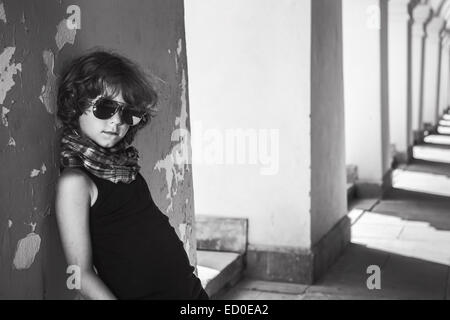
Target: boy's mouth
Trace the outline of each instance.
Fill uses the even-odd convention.
[[[103,133],[110,135],[118,135],[118,132],[113,132],[103,131]]]

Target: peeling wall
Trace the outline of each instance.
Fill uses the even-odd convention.
[[[9,0],[0,2],[0,155],[2,167],[0,171],[0,298],[40,299],[45,298],[58,299],[73,298],[75,294],[66,289],[66,267],[54,216],[54,190],[58,175],[59,124],[56,118],[55,96],[58,73],[65,61],[93,47],[102,47],[114,50],[138,62],[150,76],[160,94],[159,113],[150,126],[138,134],[135,145],[141,151],[140,164],[155,201],[162,211],[168,215],[171,223],[184,243],[192,264],[196,265],[193,225],[194,212],[189,139],[189,108],[187,96],[187,75],[184,28],[184,9],[182,0],[147,1],[143,0],[126,1],[112,0],[43,1]],[[78,5],[81,10],[82,29],[70,29],[66,19],[71,15],[66,12],[69,5]]]
[[[57,55],[57,47],[54,39],[56,32],[54,28],[61,16],[65,16],[65,10],[62,5],[54,1],[31,2],[27,1],[3,1],[0,7],[0,107],[2,115],[0,126],[0,161],[2,165],[0,176],[0,298],[40,299],[44,298],[45,253],[48,247],[48,240],[45,233],[47,221],[52,209],[55,183],[57,176],[57,160],[55,151],[57,127],[54,116],[39,99],[43,84],[47,84],[47,76],[42,56],[54,51]],[[54,80],[49,86],[55,86]]]

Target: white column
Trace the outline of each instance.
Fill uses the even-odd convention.
[[[249,245],[255,247],[266,245],[309,248],[311,244],[310,226],[311,150],[310,140],[311,66],[311,1],[302,1],[218,0],[188,0],[185,7],[189,80],[189,87],[193,148],[194,197],[196,213],[216,216],[245,217],[249,219]],[[243,132],[254,135],[253,140],[243,136]],[[243,141],[244,149],[238,148],[237,141]],[[212,51],[220,52],[220,57],[210,55]],[[262,151],[266,158],[261,161]],[[238,157],[245,160],[238,162]],[[249,161],[255,157],[257,161]]]
[[[425,40],[424,67],[424,86],[423,115],[423,124],[435,125],[437,122],[438,94],[439,90],[439,70],[441,51],[441,33],[445,25],[445,20],[440,17],[434,17],[428,24],[426,28],[427,36]]]
[[[311,236],[312,244],[318,243],[333,227],[343,217],[342,212],[347,210],[346,182],[345,141],[345,120],[343,75],[342,6],[341,1],[337,0],[330,1],[326,0],[311,0],[312,12],[311,51],[312,55],[311,68],[311,201]]]
[[[333,226],[346,219],[344,109],[342,80],[342,17],[340,0],[310,0],[306,1],[278,0],[185,0],[186,31],[189,75],[190,114],[192,122],[194,195],[196,213],[212,216],[247,217],[249,225],[248,233],[247,272],[256,277],[294,281],[312,279],[311,268],[318,269],[344,241],[337,241],[327,248],[326,259],[320,260],[322,245],[314,246],[323,239],[335,241],[336,237],[324,237],[330,232],[342,232]],[[219,56],[210,53],[219,52]]]
[[[431,9],[426,5],[419,5],[414,8],[413,13],[412,38],[411,43],[411,72],[412,76],[411,81],[411,100],[412,104],[411,117],[411,133],[415,133],[421,129],[422,125],[423,87],[423,56],[425,33],[424,26],[431,14]]]
[[[450,65],[450,57],[449,53],[450,49],[450,30],[446,29],[443,35],[442,47],[441,56],[441,64],[440,73],[441,77],[440,86],[440,97],[439,102],[438,117],[440,117],[448,106],[449,92],[449,87]]]
[[[389,105],[390,133],[391,143],[394,147],[397,155],[403,159],[406,159],[407,149],[411,142],[409,139],[408,115],[409,99],[408,87],[409,71],[408,63],[409,30],[410,29],[409,22],[410,19],[408,9],[409,0],[390,0],[389,5],[388,21],[389,27],[389,41],[388,45],[389,55]]]
[[[445,91],[449,94],[447,94],[446,106],[450,106],[450,39],[449,40],[447,43],[447,45],[446,54],[449,60],[449,67],[447,70],[449,74],[448,77],[447,90]],[[450,34],[449,37],[450,38]]]
[[[389,165],[387,159],[389,151],[389,114],[387,96],[387,1],[379,0],[344,0],[343,5],[344,66],[345,117],[346,125],[346,163],[357,165],[360,183],[367,183],[371,185],[382,186]]]

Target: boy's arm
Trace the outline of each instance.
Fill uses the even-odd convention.
[[[56,197],[55,206],[58,225],[63,247],[68,264],[77,266],[81,272],[81,285],[80,292],[83,297],[89,299],[116,299],[112,293],[94,271],[92,261],[92,253],[89,229],[90,187],[88,178],[84,174],[77,170],[66,169],[59,179],[56,190]]]

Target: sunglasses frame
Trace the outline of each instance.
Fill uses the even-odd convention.
[[[138,117],[138,116],[131,115],[131,119],[134,118],[138,118],[139,120],[135,123],[130,123],[132,124],[127,123],[122,113],[127,107],[136,110],[133,106],[126,103],[119,102],[112,99],[107,98],[103,96],[99,96],[92,100],[90,104],[91,107],[92,105],[92,111],[94,116],[98,119],[103,120],[107,120],[114,116],[118,112],[120,112],[120,116],[122,120],[122,121],[130,126],[134,126],[140,123],[145,114],[145,111],[138,110],[142,112],[142,116]],[[111,102],[116,106],[113,113],[109,117],[105,118],[101,118],[96,115],[97,107],[97,105],[101,100]]]

